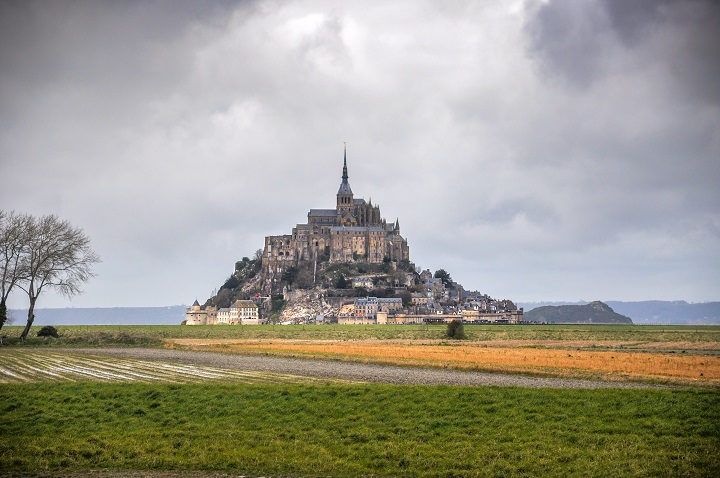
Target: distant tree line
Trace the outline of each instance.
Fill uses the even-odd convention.
[[[34,311],[38,298],[45,289],[52,289],[64,296],[70,298],[81,293],[81,285],[93,277],[92,266],[100,261],[99,257],[90,247],[90,241],[81,228],[76,227],[54,215],[46,215],[38,218],[30,215],[0,210],[0,329],[7,320],[6,302],[12,292],[16,287],[27,294],[29,301],[27,323],[21,335],[22,341],[26,338],[35,318]]]

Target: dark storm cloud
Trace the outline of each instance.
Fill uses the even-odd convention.
[[[533,52],[541,58],[545,65],[544,71],[556,74],[560,74],[572,83],[583,87],[589,85],[601,71],[607,41],[608,23],[607,13],[601,4],[594,2],[578,2],[570,0],[549,2],[538,7],[535,17],[529,22],[527,27],[532,43]]]
[[[560,75],[571,83],[586,88],[600,77],[612,73],[616,63],[612,61],[618,50],[634,50],[631,62],[621,65],[626,68],[641,68],[649,62],[653,63],[674,80],[680,91],[696,101],[720,104],[720,64],[716,59],[720,57],[720,3],[710,0],[645,0],[633,1],[607,0],[596,2],[581,2],[570,0],[555,0],[540,5],[526,24],[531,41],[531,49],[543,62],[545,72],[551,75]]]
[[[541,5],[527,23],[531,44],[529,49],[546,73],[582,87],[586,90],[570,98],[577,103],[573,109],[586,117],[571,118],[577,124],[572,130],[577,137],[577,152],[604,156],[612,166],[619,168],[618,181],[636,181],[642,179],[650,186],[667,186],[675,181],[689,187],[691,182],[709,180],[700,173],[714,168],[713,153],[717,152],[717,110],[720,88],[716,79],[720,62],[720,30],[714,27],[720,19],[720,5],[715,2],[676,1],[602,2],[555,1]],[[624,101],[629,101],[624,110],[617,109]],[[597,118],[607,123],[598,126]],[[698,190],[706,191],[706,184]]]

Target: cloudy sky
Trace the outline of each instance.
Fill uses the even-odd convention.
[[[442,267],[467,288],[518,301],[567,300],[720,300],[720,22],[720,4],[710,1],[670,0],[450,1],[217,1],[18,1],[0,1],[0,209],[59,216],[85,229],[102,261],[83,295],[71,300],[45,293],[37,307],[161,306],[204,301],[232,272],[235,261],[262,247],[265,234],[289,234],[294,224],[306,222],[307,209],[333,207],[341,176],[343,144],[347,140],[350,182],[356,197],[373,198],[389,221],[398,218],[416,264],[433,271]],[[23,308],[27,298],[16,294],[9,306]]]

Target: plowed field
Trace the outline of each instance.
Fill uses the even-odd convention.
[[[215,381],[225,381],[249,383],[298,383],[329,382],[348,383],[344,380],[322,379],[273,372],[232,370],[189,364],[182,364],[81,354],[79,353],[56,352],[33,349],[23,350],[0,350],[0,383],[38,382],[43,381],[159,382],[188,383]]]

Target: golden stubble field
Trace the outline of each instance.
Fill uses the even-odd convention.
[[[325,340],[289,340],[277,339],[265,340],[231,339],[171,339],[166,341],[166,346],[171,348],[216,351],[228,353],[259,354],[404,365],[546,375],[611,380],[643,380],[712,386],[720,386],[720,342],[653,342],[560,340],[501,340],[457,343],[439,340],[434,341],[392,340],[337,341]]]

